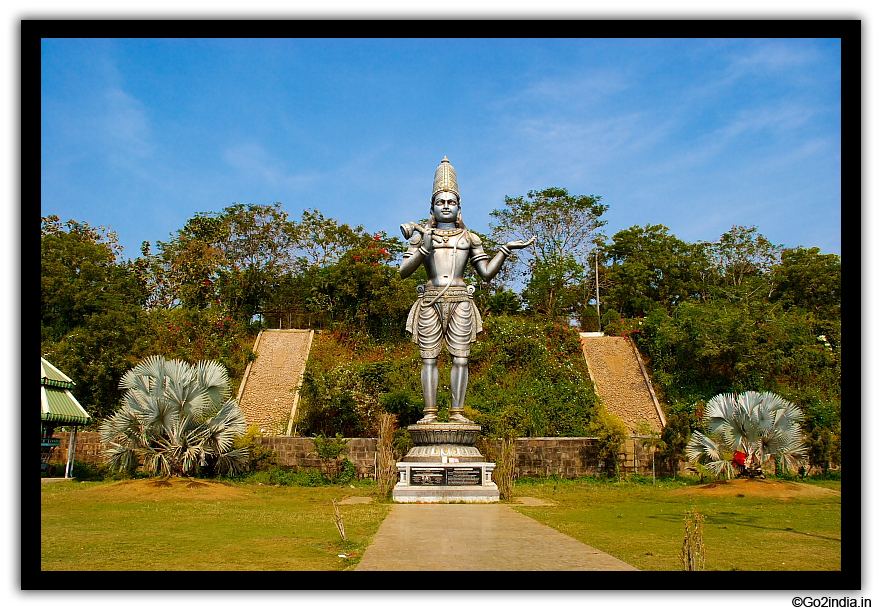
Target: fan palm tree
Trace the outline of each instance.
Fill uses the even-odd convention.
[[[800,409],[790,402],[771,392],[760,393],[749,391],[739,395],[725,394],[717,395],[707,403],[704,413],[704,420],[709,436],[694,430],[686,449],[686,455],[689,461],[700,464],[717,477],[732,478],[734,471],[731,460],[735,451],[743,452],[746,456],[745,463],[749,466],[759,467],[769,457],[781,457],[785,469],[796,470],[806,457],[807,451],[800,424],[803,418]]]
[[[237,402],[231,398],[227,370],[218,361],[202,361],[194,365],[178,360],[167,360],[161,356],[152,356],[139,363],[122,377],[119,387],[125,390],[120,410],[102,423],[99,429],[101,439],[108,447],[105,451],[105,460],[112,469],[133,470],[140,460],[153,476],[186,476],[213,460],[218,473],[236,472],[246,469],[248,455],[246,449],[233,449],[234,440],[246,432],[245,418]]]

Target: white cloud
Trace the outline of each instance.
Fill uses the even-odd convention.
[[[569,73],[558,76],[544,78],[528,85],[515,95],[502,102],[506,104],[536,103],[545,104],[554,104],[560,106],[576,105],[581,108],[601,102],[613,94],[628,89],[630,84],[620,71],[604,69],[589,72]]]
[[[103,115],[100,121],[103,132],[105,144],[109,147],[108,153],[125,164],[127,157],[145,158],[149,156],[156,150],[151,139],[151,131],[144,104],[118,87],[110,87],[104,91],[104,100]]]
[[[279,161],[272,159],[263,147],[255,143],[241,143],[229,147],[224,150],[222,156],[224,161],[233,168],[239,171],[242,177],[252,180],[261,180],[277,185],[284,174],[284,169]]]
[[[764,71],[779,73],[803,67],[819,59],[819,54],[814,47],[795,44],[791,41],[761,41],[754,46],[751,53],[737,58],[729,65],[728,73],[733,76],[749,75]]]

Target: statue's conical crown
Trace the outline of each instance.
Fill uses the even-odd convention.
[[[453,192],[460,199],[458,188],[457,178],[455,169],[450,163],[446,155],[436,170],[431,201],[434,201],[434,197],[439,193],[445,191]]]

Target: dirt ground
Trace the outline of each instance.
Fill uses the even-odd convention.
[[[121,501],[191,499],[214,500],[223,500],[245,496],[245,491],[238,487],[217,482],[185,479],[171,479],[167,481],[137,479],[135,480],[121,481],[84,490],[84,494],[93,494],[103,500],[117,500]]]
[[[798,498],[821,497],[833,495],[840,495],[840,492],[825,488],[808,484],[784,481],[775,481],[767,479],[758,479],[740,478],[727,481],[713,482],[696,487],[691,487],[671,492],[676,495],[726,496],[730,497],[740,495],[755,497],[770,497],[783,499],[792,498]]]

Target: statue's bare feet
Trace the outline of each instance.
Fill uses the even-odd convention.
[[[450,417],[450,422],[455,423],[474,424],[474,422],[468,419],[460,413],[453,413]]]
[[[437,423],[437,415],[433,413],[425,416],[416,423],[419,425],[424,424],[428,424]]]

